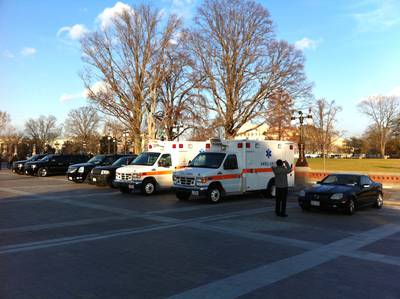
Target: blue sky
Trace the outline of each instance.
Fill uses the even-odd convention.
[[[362,133],[369,121],[357,111],[357,102],[370,95],[379,94],[400,94],[400,0],[286,0],[259,1],[269,10],[275,25],[277,37],[295,44],[304,51],[306,58],[306,73],[310,81],[315,82],[314,94],[317,99],[323,97],[329,100],[334,100],[344,109],[338,116],[338,127],[345,132],[347,136]],[[55,115],[61,123],[65,118],[70,109],[82,106],[88,102],[82,97],[83,86],[78,74],[83,68],[80,53],[78,38],[86,30],[96,30],[113,12],[117,1],[56,1],[0,0],[0,109],[10,112],[14,126],[23,130],[23,124],[28,118],[51,114]],[[179,13],[188,25],[200,0],[160,0],[152,3],[168,12]],[[139,5],[140,1],[123,1],[116,6],[127,4]]]

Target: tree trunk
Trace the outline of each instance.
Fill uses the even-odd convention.
[[[157,104],[157,94],[154,92],[152,92],[151,95],[150,103],[147,118],[147,137],[149,140],[157,138],[156,137],[156,127],[154,113],[156,112]]]

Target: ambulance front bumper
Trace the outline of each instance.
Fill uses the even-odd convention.
[[[142,181],[120,180],[114,180],[114,186],[117,188],[124,188],[134,190],[141,190],[142,185]]]
[[[173,188],[174,192],[179,192],[190,193],[191,195],[198,196],[206,196],[207,194],[208,187],[207,186],[201,187],[185,186],[175,185],[171,188]]]

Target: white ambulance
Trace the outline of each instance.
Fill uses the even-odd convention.
[[[274,175],[271,167],[276,165],[276,160],[281,159],[293,164],[294,160],[294,143],[286,141],[233,140],[226,141],[222,141],[218,139],[212,139],[206,146],[206,150],[200,153],[189,163],[188,167],[182,170],[173,172],[174,189],[179,200],[188,200],[191,195],[200,196],[207,196],[211,202],[216,203],[220,201],[223,196],[233,194],[241,194],[251,191],[265,191],[266,194],[274,196],[275,190]],[[288,180],[289,186],[294,186],[294,171],[288,175]]]
[[[134,190],[139,190],[146,195],[150,195],[160,189],[167,189],[172,187],[172,175],[173,171],[187,166],[188,162],[194,158],[201,150],[205,150],[206,142],[186,141],[179,142],[173,141],[159,141],[155,140],[149,142],[147,151],[143,152],[129,165],[117,169],[114,184],[119,188],[122,193],[128,193]]]

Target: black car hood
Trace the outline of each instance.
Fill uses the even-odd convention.
[[[306,192],[317,193],[343,193],[353,192],[357,187],[356,186],[342,185],[319,184],[318,184],[317,184],[312,187],[305,190]]]
[[[23,164],[28,162],[28,160],[19,160],[21,161],[16,161],[12,162],[16,165],[17,164]]]
[[[121,167],[126,166],[126,165],[121,166],[111,165],[108,165],[104,166],[96,166],[95,169],[98,170],[115,170]]]
[[[79,164],[74,164],[69,166],[75,168],[84,167],[92,167],[92,168],[96,166],[95,164],[91,163],[77,163]]]

